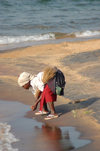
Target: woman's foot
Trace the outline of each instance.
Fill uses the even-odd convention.
[[[44,115],[49,113],[49,111],[39,111],[34,114],[36,115]]]
[[[58,118],[58,115],[56,114],[50,114],[45,118],[43,119],[45,120],[49,120],[54,118]]]

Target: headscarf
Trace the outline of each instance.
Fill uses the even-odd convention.
[[[18,79],[18,83],[20,86],[21,87],[28,83],[30,81],[34,78],[34,76],[27,72],[22,72],[24,73],[21,73]]]

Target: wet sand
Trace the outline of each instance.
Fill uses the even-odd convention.
[[[58,101],[55,104],[56,110],[59,115],[59,118],[47,121],[44,121],[44,116],[35,116],[34,112],[30,111],[26,114],[26,117],[31,119],[34,117],[36,120],[51,126],[71,126],[76,127],[77,130],[81,132],[81,139],[87,139],[92,140],[92,143],[76,150],[82,150],[86,151],[90,150],[92,151],[96,150],[98,151],[100,147],[99,142],[100,137],[99,135],[100,127],[99,122],[100,122],[99,118],[100,110],[99,112],[100,92],[100,86],[99,73],[100,63],[99,58],[100,40],[88,40],[90,41],[76,42],[65,42],[58,44],[48,44],[37,46],[30,47],[22,49],[13,50],[8,52],[0,53],[0,99],[3,100],[18,101],[28,105],[32,105],[34,101],[33,95],[28,91],[23,90],[18,86],[17,81],[19,74],[24,71],[30,72],[31,74],[35,74],[44,69],[48,65],[55,65],[64,72],[66,79],[65,97],[58,97]],[[72,112],[73,109],[76,112]]]
[[[11,101],[1,101],[0,99],[0,115],[2,115],[2,118],[0,118],[0,122],[2,121],[3,123],[6,122],[10,124],[11,126],[11,134],[12,132],[15,136],[17,140],[15,144],[14,142],[12,145],[14,149],[17,148],[22,151],[33,151],[33,149],[37,151],[39,150],[44,151],[52,151],[52,150],[56,151],[69,150],[78,148],[86,145],[91,143],[91,141],[90,140],[82,139],[79,138],[81,134],[79,131],[77,131],[75,127],[69,126],[61,126],[61,127],[54,125],[55,126],[50,126],[50,125],[45,123],[36,121],[35,118],[26,118],[24,117],[25,113],[29,111],[30,107],[29,105],[26,105],[19,102]],[[4,145],[3,142],[2,145]]]

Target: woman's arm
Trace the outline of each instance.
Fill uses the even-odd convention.
[[[33,106],[31,106],[31,108],[33,111],[36,110],[37,106],[41,99],[42,95],[42,92],[41,94],[36,100]]]

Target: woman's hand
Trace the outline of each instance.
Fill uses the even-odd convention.
[[[35,105],[31,106],[32,111],[36,110],[37,106],[38,105]]]
[[[42,95],[42,92],[41,94],[36,100],[34,105],[32,106],[31,107],[31,108],[33,111],[36,110],[37,106],[41,99]]]

